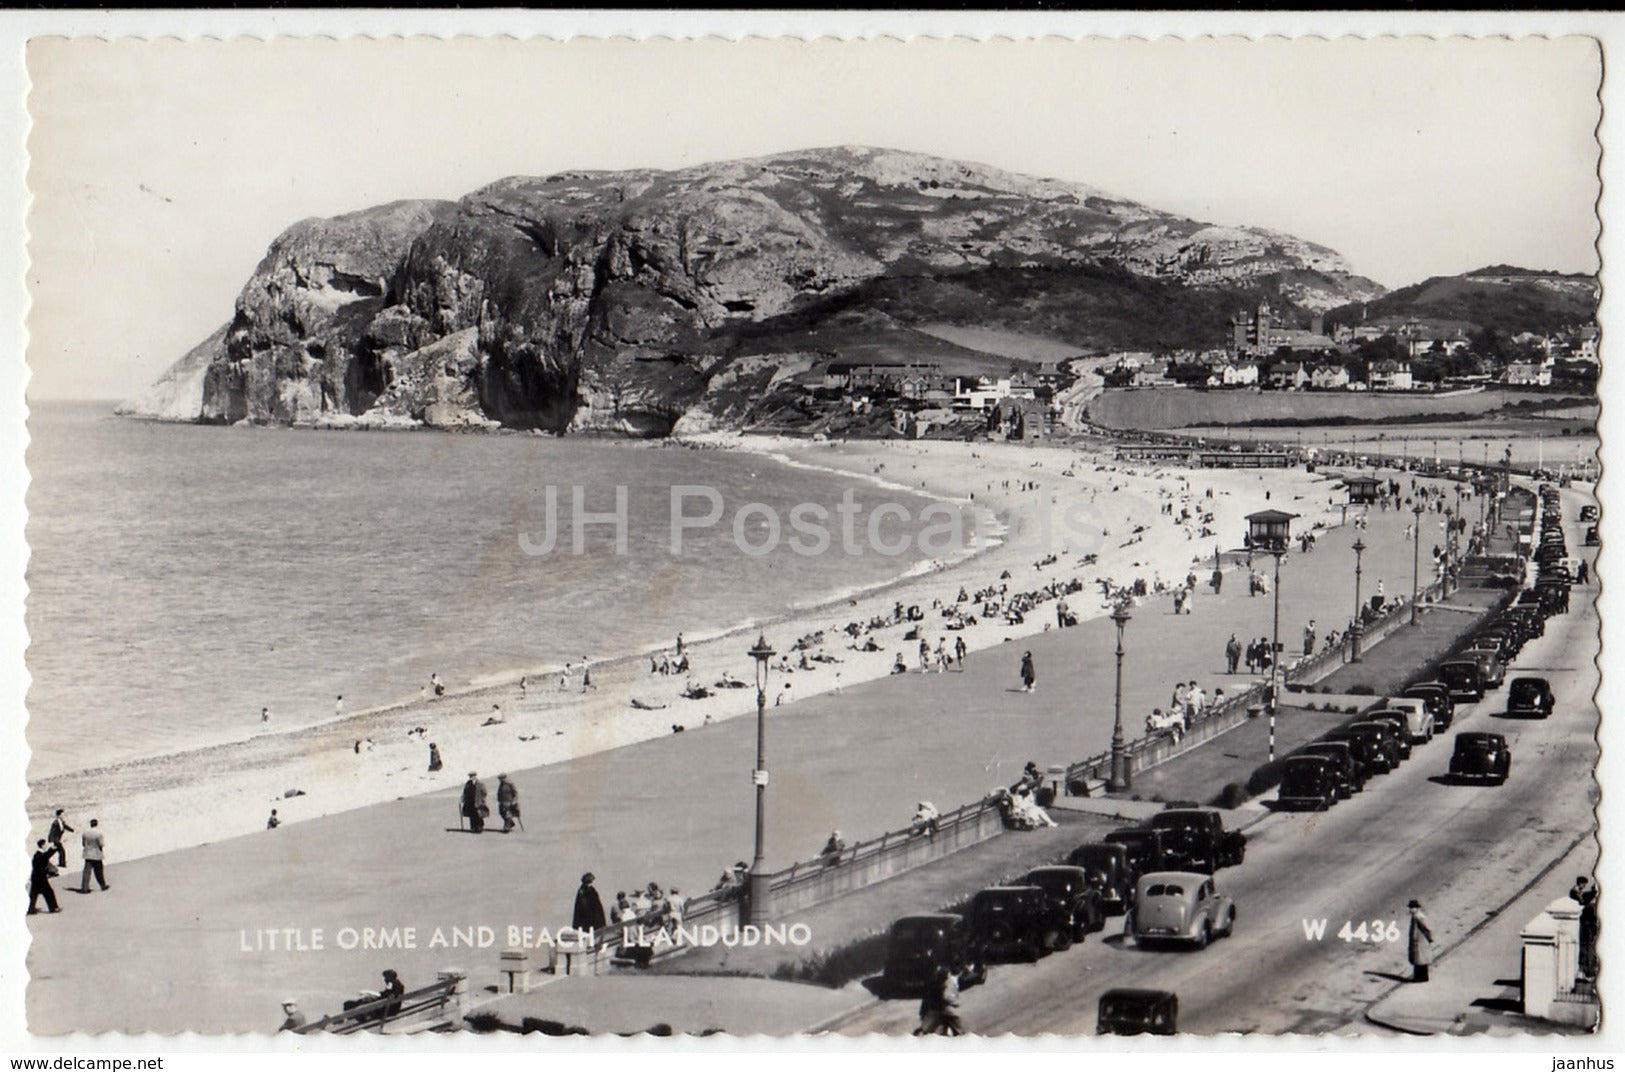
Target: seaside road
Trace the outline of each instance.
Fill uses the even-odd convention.
[[[567,923],[578,875],[594,870],[605,897],[652,879],[698,893],[731,861],[751,855],[755,726],[745,717],[531,771],[511,771],[524,797],[526,833],[459,834],[455,791],[414,797],[124,864],[117,859],[117,830],[110,830],[109,894],[66,895],[63,914],[30,917],[28,1019],[31,1031],[264,1031],[276,1026],[280,999],[294,995],[309,1013],[330,1012],[393,966],[411,987],[450,965],[468,969],[475,989],[492,984],[508,924],[556,928]],[[853,841],[905,824],[921,798],[948,808],[1015,780],[1024,762],[1066,763],[1107,747],[1112,723],[1113,629],[1108,620],[1097,620],[971,655],[965,671],[889,678],[769,711],[768,866],[814,855],[833,826]],[[1272,600],[1247,596],[1245,580],[1232,571],[1220,596],[1200,588],[1194,614],[1174,617],[1168,599],[1140,606],[1126,637],[1124,718],[1131,732],[1181,678],[1221,686],[1224,639],[1268,634]],[[1352,608],[1352,530],[1323,533],[1318,550],[1283,563],[1282,636],[1289,645],[1309,617],[1340,624]],[[1410,514],[1373,512],[1366,539],[1366,580],[1408,578],[1412,550],[1402,532]],[[1017,662],[1026,647],[1036,655],[1039,688],[1028,696],[1015,691]],[[438,928],[449,944],[480,925],[493,929],[483,948],[431,944]],[[385,948],[338,948],[347,926],[363,939],[368,926]],[[1010,583],[1019,591],[1053,575],[1035,571]],[[307,944],[304,951],[282,951],[286,928]],[[324,948],[312,950],[314,928],[322,928]],[[416,948],[399,948],[413,927]]]
[[[1597,683],[1598,622],[1591,589],[1576,589],[1570,613],[1549,620],[1546,635],[1528,645],[1510,672],[1546,675],[1557,694],[1557,711],[1545,722],[1506,719],[1504,688],[1459,711],[1453,728],[1418,750],[1397,772],[1375,779],[1364,792],[1324,813],[1274,815],[1251,829],[1245,864],[1218,873],[1217,886],[1236,900],[1237,932],[1202,951],[1146,951],[1117,935],[1089,941],[1034,965],[998,966],[986,985],[965,991],[961,1013],[968,1031],[987,1034],[1093,1033],[1099,994],[1114,986],[1170,989],[1181,997],[1180,1029],[1192,1033],[1384,1033],[1363,1020],[1364,1010],[1409,975],[1404,942],[1410,897],[1422,899],[1443,955],[1580,842],[1580,859],[1594,860],[1598,712],[1592,699]],[[1505,733],[1513,751],[1512,777],[1503,788],[1443,784],[1453,735],[1459,729]],[[906,1031],[916,1022],[916,1002],[874,1003],[825,1027],[843,1034]],[[1400,942],[1338,939],[1343,923],[1397,923]],[[1306,937],[1305,922],[1326,920],[1324,938]],[[1505,951],[1509,973],[1518,964],[1516,947]]]

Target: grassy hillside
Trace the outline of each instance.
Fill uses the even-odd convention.
[[[1508,335],[1526,331],[1543,334],[1595,319],[1597,306],[1597,286],[1595,278],[1496,266],[1456,276],[1432,278],[1397,290],[1372,301],[1342,306],[1327,313],[1327,324],[1357,324],[1363,318],[1395,316],[1464,321]]]

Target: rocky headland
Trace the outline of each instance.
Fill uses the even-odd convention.
[[[979,323],[1063,338],[1080,348],[1206,344],[1223,325],[1213,319],[1265,296],[1278,307],[1308,313],[1380,296],[1381,286],[1353,274],[1336,252],[1285,234],[1203,224],[1068,182],[1017,175],[978,165],[883,149],[833,148],[664,171],[574,172],[502,179],[453,202],[407,201],[295,224],[277,238],[239,295],[231,321],[182,358],[126,415],[215,423],[463,427],[664,436],[679,428],[735,427],[748,421],[751,402],[775,383],[919,323]]]

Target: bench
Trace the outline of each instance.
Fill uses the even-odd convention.
[[[461,971],[444,971],[434,983],[405,993],[398,998],[384,997],[358,1004],[295,1029],[298,1034],[328,1033],[347,1034],[373,1030],[383,1033],[386,1026],[407,1024],[406,1032],[429,1029],[451,1023],[459,1012],[466,977]]]

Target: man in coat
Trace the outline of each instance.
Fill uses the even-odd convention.
[[[1408,959],[1413,968],[1413,982],[1425,982],[1429,980],[1429,970],[1432,960],[1432,944],[1434,937],[1419,900],[1413,899],[1409,901],[1410,917]]]
[[[591,872],[582,875],[581,884],[576,894],[572,919],[572,927],[577,930],[586,930],[595,931],[603,929],[606,925],[606,915],[601,899],[594,885],[595,877]]]
[[[82,834],[82,846],[83,868],[79,893],[90,894],[90,881],[93,875],[101,890],[106,892],[109,888],[104,874],[105,842],[97,819],[91,818],[88,829]]]
[[[55,851],[43,837],[36,842],[36,850],[32,857],[29,891],[30,895],[28,914],[37,914],[37,902],[42,896],[50,913],[60,912],[54,890],[50,882],[55,869],[52,859]]]
[[[520,816],[519,796],[516,787],[508,778],[507,773],[501,773],[499,777],[498,794],[498,811],[503,823],[502,832],[509,833]]]
[[[64,809],[58,808],[55,812],[54,818],[48,830],[47,838],[56,855],[56,867],[61,868],[66,866],[64,839],[65,834],[74,832],[74,828],[69,825],[64,816]]]
[[[485,786],[478,779],[477,772],[471,771],[462,791],[461,802],[461,813],[468,821],[470,829],[477,834],[483,832],[485,816],[489,814],[487,792]]]
[[[1568,894],[1569,898],[1580,905],[1579,928],[1579,972],[1583,978],[1594,978],[1597,971],[1596,947],[1599,921],[1598,904],[1600,888],[1586,876],[1578,876]]]

